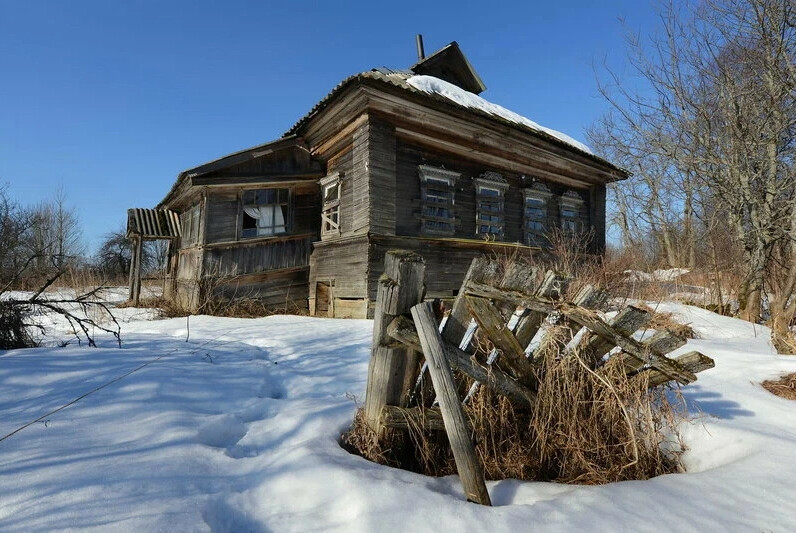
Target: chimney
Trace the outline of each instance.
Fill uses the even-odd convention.
[[[417,34],[416,37],[416,42],[418,58],[418,62],[423,60],[425,57],[424,51],[423,38],[421,34]]]

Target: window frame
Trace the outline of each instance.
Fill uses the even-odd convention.
[[[421,222],[421,234],[441,236],[454,236],[458,222],[455,209],[455,187],[461,173],[442,168],[425,165],[418,165],[421,193],[421,209],[419,217]]]
[[[330,175],[323,178],[318,182],[321,188],[322,209],[321,210],[321,237],[331,237],[341,235],[340,211],[342,191],[342,174],[338,172]],[[336,187],[336,198],[327,202],[326,190],[333,187]]]
[[[248,188],[240,191],[238,197],[238,240],[243,241],[256,239],[275,238],[290,234],[292,228],[293,200],[293,188],[281,186],[260,186],[255,188]],[[285,206],[285,212],[283,212],[283,224],[280,225],[272,224],[272,228],[284,227],[283,231],[266,234],[262,234],[246,235],[244,232],[252,228],[244,228],[245,216],[251,216],[245,213],[245,207],[264,207],[272,206],[278,207]],[[270,203],[246,203],[245,198],[247,194],[255,193],[255,199],[258,191],[276,191],[276,202]],[[285,191],[287,199],[284,202],[279,199],[279,191]],[[255,231],[257,231],[256,220],[255,221]],[[272,222],[276,219],[272,218]]]
[[[488,171],[474,179],[476,194],[476,205],[475,234],[486,238],[503,239],[505,235],[505,196],[509,186],[500,173]],[[497,195],[488,195],[483,193],[484,190],[495,191]],[[491,217],[498,220],[485,220],[483,216]]]
[[[523,190],[523,237],[526,245],[542,247],[546,244],[549,204],[552,194],[548,187],[544,184],[540,182],[535,182],[532,186]],[[537,209],[541,210],[541,215],[533,214],[529,211]],[[542,205],[528,205],[532,200]]]
[[[581,209],[585,203],[580,194],[570,189],[561,196],[559,204],[559,221],[561,230],[566,234],[573,235],[584,231],[584,223],[581,214]],[[571,215],[567,214],[569,212],[573,213]]]

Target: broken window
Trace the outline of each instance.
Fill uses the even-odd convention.
[[[503,236],[505,223],[504,212],[504,198],[508,185],[501,175],[495,172],[486,172],[475,180],[476,186],[477,214],[476,221],[476,234],[498,239]]]
[[[525,243],[530,246],[544,246],[546,243],[546,231],[548,202],[552,195],[548,187],[540,182],[535,182],[531,187],[524,190],[524,214],[523,218],[524,234]]]
[[[320,180],[321,189],[323,196],[322,218],[321,232],[323,236],[339,235],[341,231],[340,224],[341,173],[335,173]]]
[[[277,235],[286,233],[289,217],[290,189],[285,189],[270,188],[244,191],[241,198],[242,212],[241,234],[242,238],[248,238]]]
[[[441,235],[453,235],[455,231],[456,220],[454,207],[455,203],[455,184],[461,173],[420,164],[418,168],[421,185],[421,198],[422,208],[420,217],[421,221],[421,229],[423,233]]]

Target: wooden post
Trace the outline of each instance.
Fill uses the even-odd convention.
[[[141,265],[142,245],[143,239],[139,234],[132,237],[132,246],[129,279],[129,298],[135,307],[139,305],[141,286]]]
[[[411,311],[418,333],[423,352],[426,358],[433,385],[438,397],[444,425],[451,445],[458,473],[468,500],[484,505],[491,505],[480,465],[470,438],[468,427],[456,390],[454,379],[445,356],[442,338],[438,330],[433,308],[431,302],[425,302],[412,307]]]
[[[369,366],[368,379],[365,403],[365,419],[369,426],[380,436],[384,428],[380,418],[382,408],[387,405],[404,406],[417,371],[419,360],[419,354],[393,340],[386,332],[387,327],[396,316],[408,313],[411,308],[423,300],[425,263],[419,255],[402,251],[389,251],[385,256],[385,271],[378,283],[374,320],[372,355]]]

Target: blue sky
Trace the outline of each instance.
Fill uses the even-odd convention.
[[[646,32],[658,24],[651,2],[641,1],[499,2],[295,2],[77,1],[0,2],[0,179],[20,203],[31,204],[47,197],[61,184],[79,212],[91,250],[104,234],[123,225],[127,207],[153,207],[165,194],[180,171],[226,154],[279,137],[345,76],[377,66],[406,68],[416,61],[414,34],[423,33],[427,54],[456,39],[488,87],[481,96],[583,141],[585,129],[608,108],[597,93],[594,69],[605,59],[622,71],[625,30]]]

